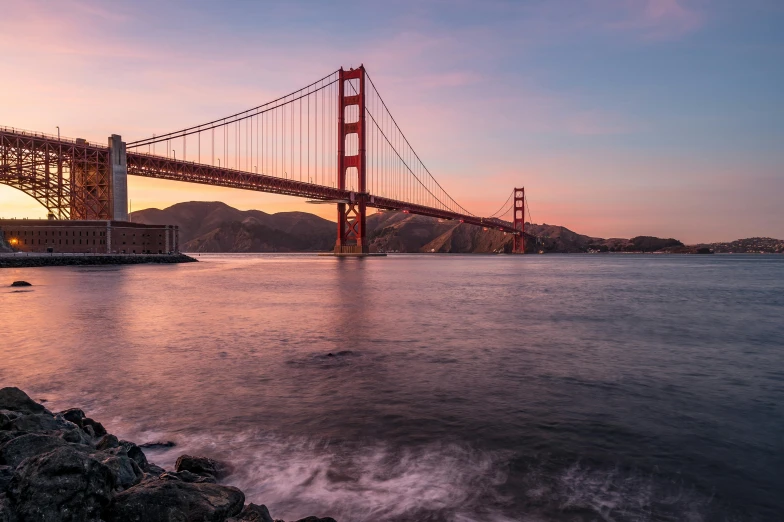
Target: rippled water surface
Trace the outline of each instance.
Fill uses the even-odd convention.
[[[296,255],[201,255],[201,263],[172,266],[74,267],[0,270],[0,385],[18,385],[56,410],[79,405],[120,437],[136,441],[174,440],[176,448],[147,451],[151,460],[168,467],[184,451],[234,462],[228,482],[244,489],[250,501],[267,504],[277,519],[315,514],[347,521],[496,521],[781,520],[784,512],[784,256],[396,256],[358,260]],[[22,292],[6,286],[16,278],[35,284]]]

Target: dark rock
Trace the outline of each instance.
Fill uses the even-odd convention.
[[[74,444],[78,444],[88,446],[92,444],[92,441],[88,434],[74,425],[73,425],[75,429],[69,429],[61,431],[60,434],[61,438],[66,441]]]
[[[211,483],[216,483],[217,481],[214,476],[207,474],[196,474],[186,470],[176,472],[165,472],[159,476],[163,479],[173,479],[191,483],[200,483],[204,482]]]
[[[0,431],[11,430],[12,428],[12,421],[16,419],[20,415],[16,412],[14,412],[7,410],[0,410]]]
[[[57,436],[32,433],[28,433],[15,438],[0,446],[0,463],[8,465],[15,468],[25,459],[45,453],[47,453],[57,448],[67,446],[67,442]]]
[[[146,472],[148,471],[149,464],[143,451],[135,444],[131,442],[123,440],[119,441],[120,446],[124,448],[130,458],[134,460],[141,469]]]
[[[42,405],[37,403],[21,390],[15,387],[5,387],[0,390],[0,410],[7,410],[25,413],[42,413],[47,410]]]
[[[107,432],[102,424],[86,416],[82,421],[82,426],[86,429],[87,427],[91,427],[95,437],[101,437],[107,434]]]
[[[115,484],[113,474],[109,468],[83,451],[79,451],[69,446],[64,446],[47,453],[25,460],[17,469],[8,489],[9,495],[20,521],[55,522],[70,522],[98,520],[102,510],[109,505]]]
[[[226,518],[240,513],[244,503],[244,495],[238,488],[207,483],[190,483],[175,479],[165,479],[159,478],[143,482],[117,495],[109,508],[104,511],[104,519],[110,522],[170,522],[174,521],[191,522],[201,521],[208,522],[224,522]]]
[[[32,284],[26,281],[14,281],[11,285],[11,287],[27,287],[32,286]]]
[[[20,415],[11,421],[8,426],[12,430],[26,432],[54,432],[67,427],[52,415],[48,413],[41,413],[39,414],[26,414]]]
[[[83,420],[86,416],[84,412],[81,409],[73,408],[60,412],[63,418],[75,424],[82,429],[83,426]]]
[[[0,494],[4,493],[13,476],[14,472],[14,468],[11,466],[0,465]]]
[[[271,516],[266,506],[264,505],[257,505],[252,503],[245,506],[245,507],[240,514],[233,518],[228,519],[226,522],[275,522]]]
[[[295,522],[336,522],[336,520],[330,517],[326,517],[320,518],[314,516],[311,516],[304,518],[297,521]]]
[[[227,466],[207,457],[196,457],[188,455],[181,455],[177,460],[175,466],[175,470],[179,472],[185,470],[201,475],[209,475],[217,479],[221,479],[230,474],[232,470]]]
[[[99,450],[103,450],[107,449],[120,447],[119,441],[117,437],[111,434],[106,434],[96,443],[95,447]]]
[[[141,482],[144,476],[144,473],[135,461],[129,458],[124,448],[118,447],[96,452],[91,455],[95,458],[100,461],[109,468],[114,476],[116,487],[121,490],[129,488]]]
[[[164,442],[147,442],[139,445],[140,448],[147,448],[152,449],[173,447],[177,444],[171,441],[166,441]]]
[[[153,463],[148,463],[147,473],[153,475],[158,476],[165,472],[165,469],[162,468]]]
[[[17,520],[15,515],[10,506],[10,502],[4,495],[0,494],[0,522],[16,522]]]
[[[0,446],[1,446],[10,440],[17,437],[22,435],[22,433],[7,431],[0,431]]]

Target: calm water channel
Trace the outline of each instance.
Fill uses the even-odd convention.
[[[393,256],[361,260],[322,258],[309,255],[201,255],[201,263],[174,266],[68,267],[0,270],[0,385],[21,387],[53,410],[79,406],[120,437],[136,441],[174,440],[176,448],[148,452],[149,459],[167,468],[184,451],[230,461],[237,467],[227,481],[244,489],[250,501],[267,504],[275,517],[290,520],[313,513],[347,521],[497,521],[784,520],[784,256]],[[7,288],[17,278],[35,284],[30,290]]]

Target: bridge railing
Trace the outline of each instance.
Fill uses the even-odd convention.
[[[0,132],[4,132],[14,134],[31,137],[47,139],[72,144],[78,144],[80,143],[92,147],[103,148],[107,148],[107,144],[100,144],[82,139],[78,139],[61,136],[58,137],[56,134],[49,134],[41,132],[22,129],[14,127],[0,126]]]

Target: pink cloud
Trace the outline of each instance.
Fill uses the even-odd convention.
[[[685,0],[621,0],[620,7],[624,13],[623,19],[610,23],[610,28],[633,32],[646,40],[667,40],[679,38],[700,28],[704,22],[704,15],[694,7],[687,7]]]

